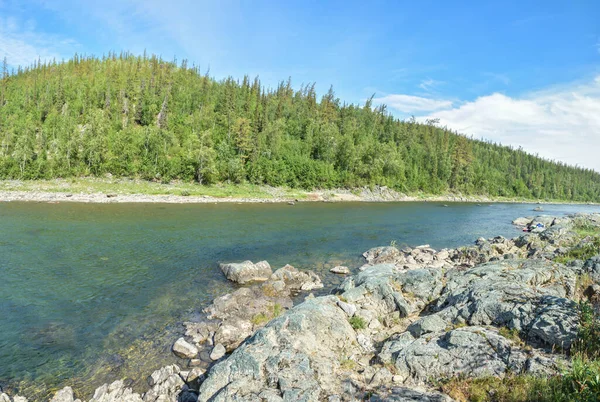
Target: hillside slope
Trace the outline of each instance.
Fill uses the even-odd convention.
[[[38,64],[3,76],[0,87],[0,179],[47,179],[51,178],[112,175],[166,181],[177,179],[205,184],[221,182],[266,184],[302,188],[322,188],[385,185],[406,193],[421,191],[432,194],[455,192],[496,196],[538,198],[580,201],[600,201],[600,173],[547,161],[518,150],[467,138],[440,127],[395,119],[383,107],[373,108],[370,101],[363,107],[342,103],[331,90],[318,101],[313,84],[294,91],[290,82],[282,83],[275,89],[264,88],[258,79],[237,81],[231,78],[218,82],[183,62],[179,65],[154,57],[111,54],[103,59],[76,56],[65,63]]]

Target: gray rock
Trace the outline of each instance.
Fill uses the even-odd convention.
[[[579,320],[578,307],[575,302],[562,298],[550,296],[546,296],[541,299],[527,335],[530,342],[537,343],[548,346],[555,346],[563,350],[569,350],[577,334]]]
[[[600,254],[589,259],[584,263],[582,271],[590,275],[590,276],[596,283],[600,283]]]
[[[340,355],[346,355],[356,342],[356,334],[348,322],[347,316],[337,305],[337,298],[330,296],[311,299],[295,307],[282,316],[270,322],[237,349],[225,360],[215,365],[209,372],[199,391],[199,401],[259,400],[259,395],[266,391],[278,389],[278,396],[286,400],[319,400],[327,396],[341,393],[341,379],[336,376],[340,366]]]
[[[189,343],[182,337],[173,344],[172,350],[174,354],[181,358],[186,358],[190,359],[196,357],[199,351],[197,347]]]
[[[352,317],[356,314],[357,310],[356,306],[353,304],[347,303],[340,300],[338,300],[337,305],[350,317]]]
[[[525,339],[535,339],[549,347],[570,345],[569,340],[575,337],[576,331],[572,324],[572,317],[577,314],[577,308],[566,298],[574,296],[576,275],[571,268],[541,260],[507,260],[500,262],[484,264],[467,270],[450,270],[446,277],[446,286],[437,301],[434,313],[447,323],[465,322],[470,325],[493,325],[499,327],[516,328]],[[560,314],[564,314],[564,325],[556,326],[552,324]],[[556,304],[556,309],[548,308],[548,297],[552,297],[552,303]],[[535,331],[529,335],[529,329],[536,322]],[[548,331],[560,331],[551,336]],[[559,340],[559,344],[550,343]]]
[[[399,257],[400,253],[398,249],[391,246],[385,247],[379,247],[373,248],[363,253],[364,258],[366,259],[367,263],[374,265],[377,264],[392,263]]]
[[[244,284],[255,281],[267,281],[272,274],[271,268],[267,261],[262,261],[255,264],[250,261],[245,261],[241,263],[234,263],[220,264],[220,268],[227,278],[232,281],[237,283]]]
[[[217,344],[213,349],[210,355],[211,360],[216,361],[222,358],[226,353],[226,348],[221,344]]]
[[[330,269],[330,272],[338,274],[346,275],[351,273],[348,267],[344,266],[337,266],[335,267]]]
[[[456,329],[443,334],[431,337],[421,337],[400,349],[393,357],[397,373],[405,383],[424,384],[431,378],[441,378],[462,375],[470,377],[502,376],[507,372],[520,372],[526,369],[528,354],[516,347],[509,341],[494,331],[481,327],[474,326]]]
[[[527,226],[532,222],[533,218],[529,217],[521,217],[512,221],[512,224],[518,226]]]
[[[405,402],[451,402],[454,400],[447,395],[434,391],[428,391],[419,389],[415,389],[403,387],[395,387],[388,390],[380,390],[369,398],[369,402],[382,402],[386,401]]]
[[[11,401],[8,395],[4,393],[0,392],[0,402],[11,402]]]
[[[412,324],[408,327],[408,331],[416,338],[428,333],[436,333],[444,331],[449,324],[438,315],[430,315],[421,318]]]
[[[93,398],[88,402],[144,402],[139,394],[133,392],[131,388],[125,387],[123,381],[118,380],[110,384],[106,384],[96,389]]]
[[[150,377],[149,381],[151,384],[152,388],[145,393],[143,397],[143,402],[150,402],[163,401],[176,402],[182,389],[185,384],[180,375],[180,371],[179,367],[175,365],[171,365],[162,368],[154,372]]]
[[[50,402],[73,402],[74,400],[74,396],[72,388],[68,386],[57,392],[51,400]]]
[[[274,272],[270,278],[273,281],[281,281],[285,283],[286,287],[295,292],[306,291],[323,288],[323,285],[318,275],[311,271],[303,272],[288,264]]]

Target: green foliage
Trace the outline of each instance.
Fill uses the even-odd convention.
[[[362,317],[358,316],[354,316],[349,319],[349,322],[353,329],[357,330],[358,329],[362,329],[366,328],[366,323],[364,319]]]
[[[289,80],[273,89],[263,87],[258,79],[237,81],[231,78],[218,81],[199,73],[198,68],[166,62],[155,56],[135,57],[128,53],[111,54],[102,58],[76,56],[65,63],[52,62],[19,69],[14,75],[3,74],[1,81],[0,108],[0,179],[44,179],[112,175],[167,183],[174,179],[202,184],[223,183],[245,183],[304,188],[360,187],[378,185],[409,193],[441,194],[450,192],[498,197],[517,197],[589,201],[600,201],[600,175],[593,171],[544,160],[516,149],[467,138],[431,123],[421,124],[414,120],[400,121],[387,113],[385,107],[373,108],[370,100],[364,107],[342,103],[331,90],[318,101],[313,84],[294,90]]]
[[[256,326],[259,326],[268,322],[272,319],[280,316],[284,312],[284,308],[278,303],[273,304],[275,305],[270,306],[270,312],[262,312],[255,315],[251,318],[251,322]]]
[[[586,359],[600,359],[600,321],[598,314],[590,304],[586,302],[581,302],[579,315],[580,316],[578,333],[577,339],[572,346],[571,354],[578,356],[582,356]]]
[[[586,261],[590,258],[600,254],[600,236],[595,236],[582,243],[571,248],[566,254],[559,257],[555,258],[555,261],[562,263],[568,263],[569,261],[578,260]]]
[[[506,327],[502,327],[499,331],[499,334],[505,338],[510,340],[514,342],[515,344],[520,345],[524,343],[520,337],[519,331],[515,328],[510,329]]]

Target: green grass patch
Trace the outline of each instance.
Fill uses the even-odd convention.
[[[555,258],[555,261],[561,263],[565,264],[571,261],[576,260],[586,261],[586,260],[599,254],[600,254],[600,236],[596,236],[591,239],[588,243],[577,245],[570,249],[565,255]]]
[[[266,323],[273,319],[278,317],[284,312],[284,308],[278,303],[276,303],[270,307],[270,311],[266,312],[262,312],[255,315],[251,318],[251,321],[254,326],[258,326]]]
[[[366,321],[361,317],[357,316],[353,316],[348,320],[351,325],[353,329],[357,330],[366,328]]]

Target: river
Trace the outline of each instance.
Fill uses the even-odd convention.
[[[302,203],[293,206],[282,204],[233,204],[199,205],[152,204],[0,203],[0,386],[35,397],[67,384],[88,393],[101,383],[124,377],[143,378],[164,363],[175,361],[169,352],[170,343],[182,332],[181,322],[192,317],[215,297],[236,288],[221,275],[217,262],[267,259],[275,269],[289,263],[299,268],[316,270],[330,287],[342,280],[327,271],[334,265],[345,264],[354,269],[361,265],[360,253],[372,247],[392,243],[414,246],[426,243],[435,248],[454,247],[470,243],[478,237],[517,236],[519,232],[510,221],[519,216],[533,216],[533,204],[449,204],[448,208],[438,203]],[[558,215],[574,212],[600,212],[600,207],[576,205],[544,205],[545,214]]]

